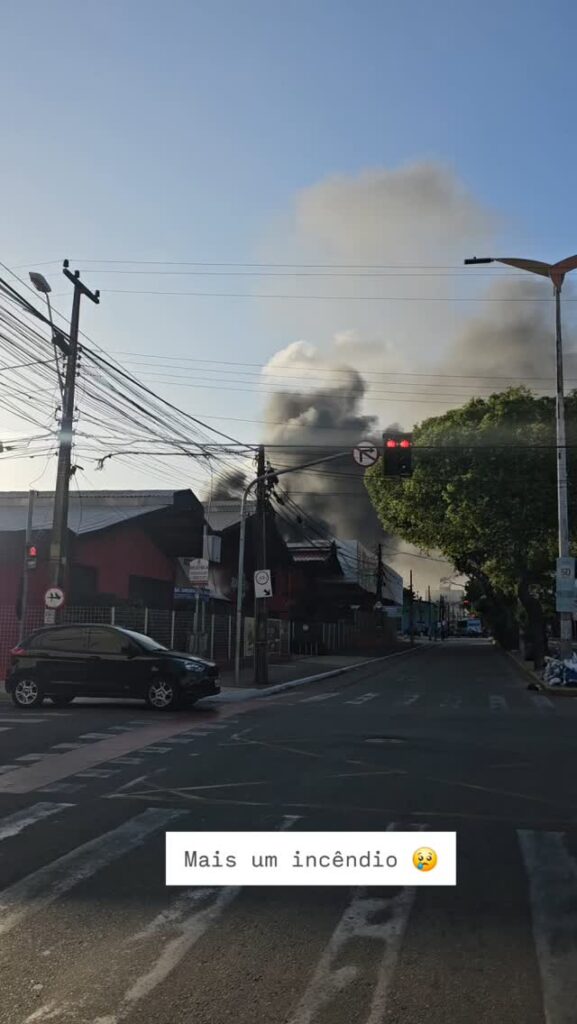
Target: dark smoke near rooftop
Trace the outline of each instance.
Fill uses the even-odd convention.
[[[378,444],[381,432],[377,416],[364,414],[361,409],[366,392],[366,381],[356,369],[341,366],[338,384],[298,393],[293,391],[278,391],[268,401],[264,416],[269,423],[268,440],[271,445],[288,447],[270,448],[270,458],[275,468],[280,469],[329,456],[342,449],[346,454],[340,459],[299,472],[292,473],[280,479],[280,491],[284,490],[330,533],[342,539],[358,539],[368,545],[376,543],[382,536],[382,530],[363,484],[363,471],[352,459],[352,447],[362,439],[374,439]]]
[[[314,540],[331,534],[341,539],[357,539],[369,547],[383,539],[383,533],[363,483],[363,470],[353,462],[352,449],[361,439],[373,439],[378,445],[382,433],[377,416],[364,414],[361,407],[366,394],[366,383],[361,373],[351,367],[341,366],[338,384],[304,392],[279,390],[269,400],[265,408],[267,456],[273,468],[279,470],[329,456],[342,449],[346,454],[341,458],[324,464],[281,476],[276,490],[279,496],[288,495],[292,502],[274,503],[279,516],[279,527],[290,540],[303,539],[303,534]],[[248,479],[242,472],[230,471],[219,478],[213,491],[213,499],[240,497]],[[300,517],[294,503],[301,507],[306,515]]]

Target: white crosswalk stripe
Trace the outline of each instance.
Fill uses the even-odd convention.
[[[0,935],[4,935],[22,921],[48,906],[69,890],[118,858],[139,846],[153,833],[173,822],[187,812],[173,809],[149,808],[140,814],[128,820],[113,830],[83,844],[29,875],[0,893]]]
[[[0,723],[4,725],[12,725],[10,726],[36,724],[42,724],[50,719],[45,718],[28,716],[24,717],[19,717],[15,716],[5,717],[0,717]]]
[[[167,978],[211,927],[215,925],[242,890],[236,886],[224,886],[219,888],[191,888],[168,900],[168,906],[162,910],[140,930],[127,936],[121,946],[120,954],[129,953],[130,964],[143,972],[129,980],[129,975],[125,978],[122,966],[118,971],[124,986],[129,982],[119,1002],[115,1001],[113,1012],[97,1019],[100,1024],[117,1024],[124,1019]],[[36,1021],[77,1021],[86,1000],[83,990],[77,1000],[58,1003],[54,1000],[40,1007],[27,1017],[24,1024],[32,1024]],[[160,812],[156,809],[150,809],[144,814],[155,815],[163,813],[165,817],[149,827],[146,834],[169,823],[170,818],[186,812]],[[285,815],[278,827],[279,831],[289,830],[300,818],[296,815]],[[142,947],[148,941],[154,951],[152,962],[143,970],[145,960]],[[127,847],[127,837],[116,857],[141,844],[132,836],[131,846]],[[110,977],[103,978],[106,994],[110,986]],[[135,823],[146,816],[141,815],[127,824]],[[95,870],[105,865],[100,863]]]
[[[346,704],[351,705],[362,705],[374,699],[379,696],[379,693],[369,692],[358,697],[345,702]]]
[[[577,1002],[575,981],[577,974],[577,862],[568,852],[564,835],[557,833],[540,833],[529,830],[520,830],[518,835],[529,881],[533,931],[543,989],[547,1024],[575,1024]]]
[[[331,699],[339,695],[335,692],[331,692],[329,693],[317,694],[302,700],[298,703],[308,703],[319,702]]]
[[[531,699],[533,704],[537,711],[547,713],[555,710],[555,705],[548,697],[543,694],[531,694]]]
[[[489,698],[490,710],[493,712],[506,712],[509,710],[507,702],[504,696],[500,695],[490,695]]]
[[[141,904],[141,914],[113,933],[108,972],[96,980],[92,993],[100,1002],[98,1010],[90,1011],[83,979],[77,979],[64,997],[57,992],[17,1018],[22,1024],[77,1024],[78,1020],[102,1024],[119,1024],[128,1019],[146,1019],[146,1001],[186,960],[192,950],[211,929],[221,928],[226,937],[226,915],[242,890],[235,885],[218,888],[191,888],[174,892],[168,889],[160,904]],[[391,1011],[390,995],[405,951],[411,956],[410,920],[417,901],[428,897],[413,888],[374,889],[369,887],[343,891],[343,902],[321,941],[320,948],[289,1008],[278,1015],[289,1024],[321,1024],[329,1019],[340,998],[355,991],[354,985],[367,994],[355,1020],[360,1024],[381,1024]],[[563,834],[522,829],[516,833],[527,880],[526,891],[531,915],[532,941],[539,968],[547,1024],[575,1024],[577,961],[577,862]],[[136,852],[154,835],[190,816],[189,810],[152,807],[72,849],[0,892],[0,937],[23,924],[126,855]],[[41,801],[0,818],[0,842],[9,842],[29,830],[36,840],[37,830],[50,829],[53,835],[60,826],[58,815],[70,816],[76,806],[72,803]],[[287,816],[280,828],[290,828],[297,819]],[[127,899],[132,874],[127,875]],[[90,956],[90,948],[83,948],[82,956]]]
[[[458,710],[462,705],[464,699],[460,696],[453,695],[447,697],[441,702],[440,707],[444,709],[453,710]]]
[[[39,802],[26,809],[19,811],[0,820],[0,841],[17,836],[27,828],[59,812],[73,807],[75,805],[68,803],[61,803]]]

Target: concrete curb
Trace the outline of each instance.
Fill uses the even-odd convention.
[[[322,680],[341,675],[359,668],[364,667],[409,654],[425,649],[426,645],[418,645],[411,648],[357,663],[310,676],[296,679],[262,689],[252,688],[238,694],[222,694],[216,697],[210,697],[202,698],[198,703],[203,706],[216,706],[223,703],[234,703],[265,698],[281,692],[317,682]],[[0,701],[10,701],[9,695],[2,689],[0,693]]]
[[[203,705],[217,705],[221,703],[233,703],[265,698],[276,694],[344,674],[357,669],[416,652],[421,647],[416,647],[403,651],[399,651],[394,653],[325,672],[289,681],[259,690],[253,688],[238,695],[234,694],[223,694],[216,698],[209,697],[202,700]]]
[[[550,694],[557,697],[577,698],[577,687],[552,687],[544,683],[540,676],[536,671],[517,659],[513,653],[509,651],[503,651],[515,664],[519,670],[525,674],[538,689],[542,693]]]

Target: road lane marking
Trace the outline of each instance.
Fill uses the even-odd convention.
[[[142,764],[143,758],[137,758],[123,757],[110,762],[109,763],[111,767],[120,766],[130,766]]]
[[[29,875],[0,893],[0,935],[6,934],[25,919],[44,909],[70,890],[119,858],[142,845],[150,835],[165,827],[183,815],[184,811],[173,809],[149,808],[142,813],[126,821],[118,827],[83,844]]]
[[[490,708],[491,712],[506,712],[509,710],[507,702],[504,696],[500,695],[490,695],[489,698]]]
[[[547,1024],[572,1024],[575,1020],[575,976],[577,972],[577,863],[567,850],[565,835],[561,833],[518,830],[520,846],[529,881],[533,933],[541,977]]]
[[[21,724],[42,724],[50,719],[44,718],[36,718],[30,717],[20,718],[15,716],[13,717],[0,717],[0,723],[5,724],[9,723],[10,725]]]
[[[190,733],[190,722],[163,719],[151,722],[146,728],[119,734],[85,734],[84,738],[91,735],[101,735],[105,738],[100,742],[86,743],[76,750],[49,753],[38,763],[30,766],[16,765],[11,771],[2,773],[0,780],[0,793],[12,793],[21,794],[42,790],[46,785],[58,782],[77,773],[154,745],[171,737]]]
[[[546,696],[542,694],[531,694],[531,699],[535,708],[540,712],[547,712],[554,711],[555,707],[552,701]]]
[[[16,764],[9,764],[7,765],[0,765],[0,775],[2,775],[17,770],[20,766]]]
[[[46,787],[39,790],[39,793],[46,793],[50,794],[55,793],[66,793],[71,794],[83,788],[83,784],[69,783],[57,783]]]
[[[97,740],[103,740],[111,738],[109,733],[96,732],[93,732],[80,735],[80,739]]]
[[[92,769],[83,773],[79,773],[74,777],[79,779],[96,778],[107,778],[118,773],[120,769],[109,768],[105,769]]]
[[[414,703],[419,700],[421,695],[418,693],[412,693],[407,695],[403,698],[394,703],[404,706],[408,706]]]
[[[42,759],[46,755],[37,753],[32,753],[23,755],[15,759],[18,762],[36,762]]]
[[[3,732],[10,731],[10,727],[6,726],[2,727],[0,727],[0,732]]]
[[[166,747],[154,746],[149,746],[143,749],[143,754],[153,753],[162,754],[166,753],[171,752],[171,748],[167,746]]]
[[[395,896],[381,898],[367,895],[366,888],[354,889],[352,899],[332,934],[321,956],[311,980],[294,1013],[286,1024],[312,1024],[317,1017],[342,991],[359,977],[362,967],[354,963],[343,963],[343,953],[348,943],[358,939],[369,939],[384,944],[384,952],[379,966],[377,980],[368,1016],[363,1024],[380,1024],[384,1018],[387,999],[404,935],[415,898],[415,888],[404,888]],[[373,924],[375,916],[387,913],[386,922]],[[335,966],[340,961],[341,967]]]
[[[461,707],[462,703],[462,697],[458,696],[450,696],[441,702],[440,706],[442,709],[457,710]]]
[[[29,827],[61,811],[76,806],[70,803],[39,802],[25,809],[14,813],[0,820],[0,841],[16,836]]]
[[[217,923],[227,909],[243,890],[239,885],[217,888],[192,888],[184,891],[139,931],[127,937],[122,943],[121,950],[126,951],[149,942],[154,952],[154,958],[146,970],[130,983],[110,1014],[94,1018],[92,1024],[118,1024],[132,1013],[139,1004],[167,979],[210,928]],[[84,993],[73,1003],[67,1000],[59,1005],[56,1000],[51,1000],[26,1018],[25,1024],[31,1024],[35,1021],[55,1020],[64,1016],[68,1019],[79,1019],[84,997]],[[277,830],[284,831],[290,828],[300,819],[300,815],[285,815]],[[145,950],[132,951],[131,962],[138,965],[145,960]],[[125,970],[120,957],[116,958],[120,970]],[[105,978],[106,993],[110,987],[110,978]]]
[[[379,696],[379,693],[375,693],[369,692],[358,697],[345,702],[346,704],[351,705],[361,705]]]
[[[51,746],[50,750],[62,750],[66,751],[79,749],[84,747],[86,745],[82,743],[68,743],[64,742]]]
[[[319,1011],[336,998],[340,992],[356,979],[362,969],[354,964],[335,966],[348,942],[357,938],[377,940],[384,943],[385,948],[377,973],[377,979],[368,1016],[363,1024],[382,1024],[386,1009],[386,1004],[404,936],[416,894],[415,888],[403,888],[393,897],[377,898],[367,895],[366,889],[360,888],[353,890],[353,897],[327,944],[308,987],[300,1001],[294,1014],[289,1019],[288,1024],[312,1024]],[[384,912],[388,915],[385,922],[378,924],[371,923],[374,916]],[[390,823],[385,831],[393,831],[396,826]],[[417,825],[417,831],[423,830],[425,825]]]
[[[326,693],[314,695],[308,698],[303,699],[298,703],[307,703],[318,702],[331,699],[339,694],[332,692],[330,693]]]

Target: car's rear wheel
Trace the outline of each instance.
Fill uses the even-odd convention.
[[[166,679],[155,679],[148,687],[146,695],[146,700],[149,706],[155,710],[168,711],[178,709],[181,705],[181,694],[177,683],[165,678]]]
[[[33,678],[28,677],[24,677],[17,680],[12,690],[11,695],[13,703],[18,707],[23,708],[32,708],[37,707],[43,703],[44,695],[39,685]]]
[[[56,695],[49,698],[55,706],[59,707],[63,707],[69,705],[75,699],[75,695]]]

